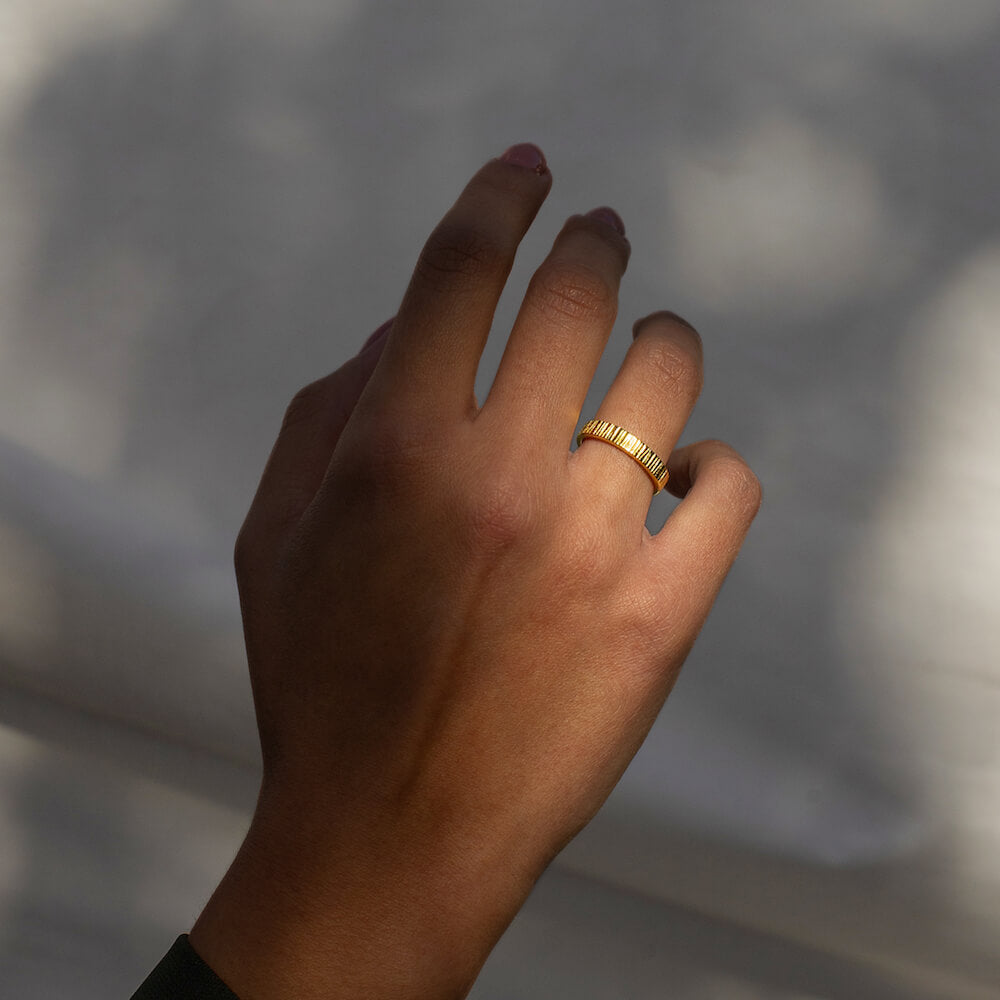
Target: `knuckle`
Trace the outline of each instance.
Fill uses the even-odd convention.
[[[583,585],[592,586],[598,581],[604,580],[618,563],[618,553],[612,533],[593,521],[583,521],[565,532],[556,548],[556,563],[563,585],[575,588]]]
[[[464,516],[466,531],[474,546],[491,552],[511,547],[531,534],[537,520],[536,507],[522,477],[499,474],[493,476],[468,495]]]
[[[428,463],[433,461],[431,453],[433,437],[419,419],[394,419],[390,412],[386,411],[367,420],[356,432],[341,438],[335,460],[338,473],[338,484],[342,488],[352,483],[359,496],[371,495],[372,491],[388,492],[405,491],[420,480]]]
[[[418,259],[416,271],[420,278],[433,287],[471,286],[477,284],[484,276],[500,270],[504,265],[505,255],[501,248],[482,231],[469,225],[454,223],[441,223],[430,236]]]
[[[652,371],[658,384],[671,393],[678,392],[697,395],[701,390],[703,382],[703,370],[698,358],[673,339],[647,337],[636,340],[635,345],[642,353],[642,363]]]
[[[659,633],[664,628],[664,603],[658,589],[647,584],[643,586],[632,586],[624,589],[621,599],[623,630],[638,638],[642,644],[648,645],[650,637]]]
[[[613,323],[617,310],[617,290],[601,272],[579,262],[551,261],[538,271],[533,280],[534,287],[533,291],[543,311],[548,315],[571,321],[592,320],[604,323]]]

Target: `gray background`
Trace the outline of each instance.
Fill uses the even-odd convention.
[[[617,324],[583,414],[592,413],[618,367],[635,317],[666,306],[693,320],[706,342],[706,389],[683,440],[720,436],[743,452],[764,483],[765,505],[667,707],[607,806],[550,869],[486,966],[473,997],[842,1000],[1000,997],[1000,674],[996,584],[1000,569],[1000,275],[999,4],[972,0],[839,0],[835,2],[534,2],[530,5],[324,0],[4,0],[0,13],[0,994],[23,997],[127,995],[198,912],[241,841],[256,790],[257,749],[229,553],[287,400],[299,386],[340,365],[397,306],[422,241],[479,165],[518,140],[542,145],[555,185],[520,252],[479,373],[478,396],[485,397],[525,283],[567,215],[607,203],[623,214],[634,249]],[[651,505],[651,531],[675,502],[663,495]]]

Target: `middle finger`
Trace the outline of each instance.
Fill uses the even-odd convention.
[[[554,454],[565,453],[617,313],[619,285],[631,251],[620,219],[608,208],[570,217],[554,242],[552,250],[531,279],[492,386],[478,418],[496,422],[506,430],[521,430],[539,448]]]

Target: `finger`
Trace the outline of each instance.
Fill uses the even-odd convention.
[[[431,235],[423,249],[406,292],[369,396],[372,405],[409,417],[415,413],[432,421],[468,417],[475,412],[474,382],[482,351],[488,336],[496,306],[512,266],[516,250],[551,187],[551,175],[538,148],[527,144],[513,147],[502,158],[491,160],[477,172]]]
[[[305,386],[296,393],[286,410],[281,428],[267,462],[244,526],[253,532],[255,543],[264,546],[272,546],[299,520],[319,488],[338,440],[379,359],[394,322],[391,318],[371,335],[358,353],[335,371]]]
[[[633,341],[614,380],[594,416],[622,427],[664,459],[671,453],[690,416],[703,384],[703,355],[701,339],[692,326],[671,312],[661,311],[636,322]],[[631,532],[633,525],[644,523],[654,488],[651,478],[634,458],[602,440],[584,439],[571,457],[571,474],[581,478],[581,488],[601,493],[601,509]]]
[[[720,440],[704,440],[679,449],[670,455],[668,489],[682,500],[656,535],[644,536],[639,583],[653,595],[660,609],[659,624],[672,636],[688,634],[690,643],[701,627],[761,505],[762,493],[760,482],[737,451]]]
[[[555,240],[551,251],[531,280],[492,385],[477,420],[518,431],[517,440],[531,443],[563,458],[593,376],[617,315],[619,285],[630,255],[630,246],[624,235],[624,226],[614,211],[602,207],[587,214],[571,216]]]

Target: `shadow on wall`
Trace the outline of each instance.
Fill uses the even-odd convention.
[[[286,403],[294,389],[340,363],[397,304],[421,241],[473,168],[509,141],[534,137],[548,152],[558,184],[516,267],[496,323],[506,330],[524,282],[564,214],[600,203],[596,182],[611,177],[634,246],[653,250],[634,262],[625,289],[631,315],[672,304],[705,330],[710,382],[686,438],[727,437],[749,457],[765,484],[766,505],[669,708],[622,786],[667,823],[697,822],[715,835],[828,864],[864,864],[912,847],[924,812],[922,776],[910,768],[906,741],[870,699],[865,665],[845,662],[845,623],[837,618],[843,554],[858,545],[896,457],[897,363],[912,316],[932,285],[996,233],[996,219],[975,211],[997,174],[996,150],[974,151],[976,117],[992,114],[996,17],[964,13],[948,37],[912,28],[935,17],[923,4],[902,31],[884,6],[845,4],[838,12],[773,14],[705,2],[642,6],[615,21],[597,4],[569,19],[556,1],[522,13],[450,3],[241,4],[196,0],[167,4],[145,34],[117,37],[112,27],[63,57],[25,105],[10,147],[26,253],[11,265],[21,291],[3,341],[0,416],[15,446],[147,515],[157,538],[183,540],[214,566],[223,566]],[[43,663],[11,663],[11,675],[96,711],[134,665],[111,661],[129,605],[79,585],[103,550],[82,538],[65,606]],[[197,707],[202,727],[250,727],[242,663],[233,658],[228,694],[189,657],[155,673],[118,715],[144,725],[164,686],[214,694]],[[8,528],[44,548],[56,533],[8,490],[0,499]],[[21,807],[26,827],[46,822],[36,798],[51,776],[26,769]],[[227,656],[239,621],[219,584],[211,624]],[[27,921],[45,861],[27,856],[22,919]],[[609,349],[585,411],[594,410],[621,357]],[[491,337],[480,376],[486,389],[503,343]],[[125,834],[102,822],[89,829],[95,844]],[[154,934],[137,919],[128,930],[144,942]],[[718,732],[744,734],[725,747]]]

